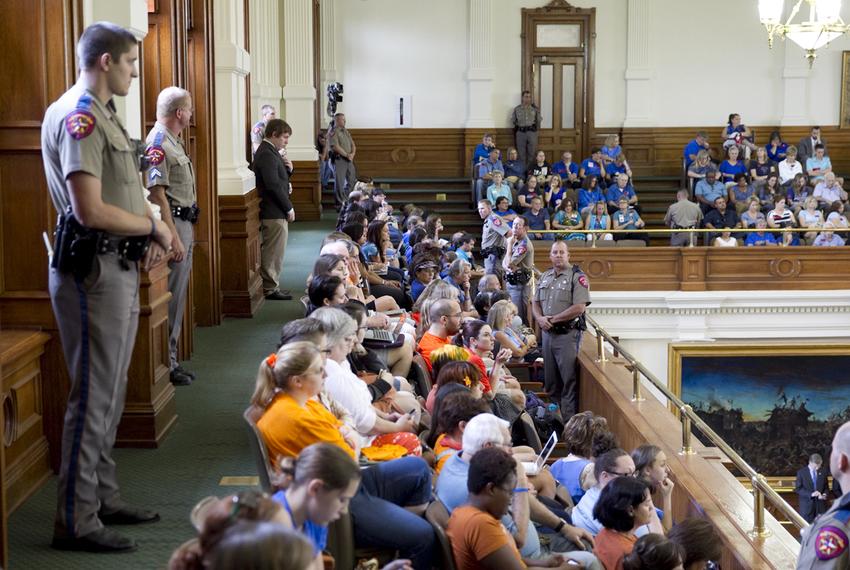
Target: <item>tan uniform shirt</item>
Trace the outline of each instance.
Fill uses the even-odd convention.
[[[559,272],[553,267],[543,274],[538,282],[535,298],[539,302],[544,316],[553,316],[564,311],[572,305],[582,303],[588,306],[591,302],[589,294],[589,283],[586,276],[576,265]]]
[[[266,124],[266,121],[258,121],[253,127],[251,131],[251,141],[254,146],[258,145],[263,141]]]
[[[338,146],[347,154],[351,153],[354,145],[352,137],[345,127],[334,127],[330,139],[330,147]]]
[[[672,227],[673,225],[684,228],[698,227],[703,217],[702,211],[696,203],[689,201],[678,201],[669,207],[665,217],[665,224]]]
[[[502,218],[495,214],[491,214],[485,222],[482,231],[481,249],[486,249],[492,247],[506,247],[506,235],[510,230],[507,224]]]
[[[850,493],[846,493],[836,501],[828,511],[817,518],[812,525],[803,531],[800,553],[797,565],[797,570],[822,569],[845,569],[850,568],[850,555],[848,555],[848,535],[850,516]]]
[[[63,213],[71,203],[65,181],[72,173],[85,172],[101,180],[101,194],[103,202],[135,214],[145,216],[148,212],[139,174],[139,161],[135,146],[120,120],[111,101],[105,105],[90,91],[79,85],[75,85],[47,108],[42,127],[42,153],[50,196],[57,211]]]
[[[524,238],[513,244],[508,262],[508,267],[509,271],[523,270],[532,271],[534,266],[534,250],[532,242],[528,238]]]
[[[526,127],[539,126],[540,120],[540,114],[536,107],[532,105],[527,106],[519,105],[514,108],[512,120],[515,127]]]
[[[191,206],[196,202],[195,183],[193,167],[183,145],[182,139],[171,134],[165,126],[157,121],[146,138],[147,145],[146,154],[148,166],[144,173],[145,184],[148,189],[158,186],[164,186],[170,204],[187,207]]]

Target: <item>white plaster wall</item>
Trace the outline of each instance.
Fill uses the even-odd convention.
[[[780,124],[786,106],[784,73],[790,68],[806,68],[802,50],[790,42],[777,42],[772,51],[767,48],[766,34],[757,19],[757,2],[736,0],[652,0],[650,43],[651,99],[650,126],[723,125],[729,112],[741,113],[746,123],[754,126]],[[384,128],[395,126],[392,102],[394,94],[412,94],[414,128],[462,127],[467,116],[465,75],[468,64],[468,0],[338,0],[336,12],[340,79],[347,89],[344,105],[351,127]],[[583,8],[596,6],[595,123],[598,128],[622,126],[626,110],[627,0],[573,0],[572,4]],[[493,0],[496,73],[493,92],[493,119],[496,126],[507,127],[509,110],[518,102],[521,78],[521,8],[545,5],[543,0]],[[850,49],[850,40],[842,38],[822,50],[808,77],[800,114],[814,124],[833,125],[838,123],[842,49]],[[850,22],[850,9],[845,8],[844,18]]]
[[[339,0],[335,11],[338,33],[339,81],[345,85],[344,101],[338,108],[347,114],[348,128],[392,128],[396,126],[394,100],[395,95],[412,95],[412,125],[417,128],[461,127],[466,120],[466,73],[468,62],[467,36],[468,4],[465,0],[429,0],[425,2],[410,0]],[[325,84],[320,88],[320,95],[326,105]]]

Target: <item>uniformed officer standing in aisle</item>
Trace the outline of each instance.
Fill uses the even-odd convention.
[[[527,167],[537,152],[538,131],[541,120],[541,116],[539,110],[532,102],[532,96],[530,91],[527,90],[522,92],[521,99],[521,104],[515,107],[512,114],[511,119],[515,132],[516,145],[519,160]]]
[[[80,72],[77,83],[48,108],[42,126],[42,151],[48,187],[53,204],[62,217],[56,234],[49,278],[49,289],[71,383],[63,429],[57,508],[52,546],[57,549],[102,552],[134,550],[136,542],[103,525],[152,522],[160,519],[156,513],[128,506],[121,498],[111,454],[126,395],[128,369],[135,342],[139,313],[139,261],[149,264],[160,261],[173,241],[167,224],[156,219],[145,200],[139,172],[141,158],[116,112],[112,96],[126,96],[137,71],[138,41],[131,33],[111,23],[95,23],[85,30],[76,46]]]
[[[850,493],[845,493],[836,500],[828,511],[817,518],[811,526],[803,530],[801,548],[797,566],[797,570],[824,569],[838,569],[845,570],[850,568],[850,541],[847,536],[850,532]],[[850,489],[850,421],[838,428],[833,440],[830,461],[830,470],[834,479],[844,489]]]
[[[543,332],[543,350],[545,381],[545,390],[553,400],[560,403],[562,417],[566,420],[577,412],[578,398],[576,362],[583,331],[586,327],[584,320],[585,309],[590,303],[588,278],[577,266],[569,266],[569,252],[565,241],[556,241],[551,245],[550,258],[553,267],[544,273],[539,280],[532,305],[533,315]]]
[[[157,102],[157,120],[147,137],[145,184],[150,192],[149,200],[159,206],[163,221],[167,224],[173,235],[173,256],[169,266],[168,287],[172,296],[169,302],[169,335],[170,381],[175,385],[189,385],[195,378],[194,374],[182,368],[177,359],[177,348],[182,326],[191,267],[194,237],[193,225],[197,223],[200,211],[197,205],[193,167],[180,133],[191,124],[192,112],[192,99],[189,91],[174,86],[165,88],[159,95]]]
[[[524,324],[528,324],[527,304],[530,297],[530,282],[534,266],[534,250],[532,242],[528,237],[526,218],[518,217],[513,222],[511,237],[507,241],[507,253],[504,260],[503,265],[506,272],[507,290],[512,301],[518,310],[518,314]]]
[[[329,144],[332,151],[332,157],[334,168],[334,188],[335,200],[339,208],[346,204],[348,195],[354,188],[357,181],[354,161],[356,153],[356,146],[350,133],[346,128],[346,116],[342,113],[337,113],[334,117],[334,125],[329,135]]]
[[[481,250],[485,266],[485,274],[495,274],[501,278],[502,270],[502,260],[506,252],[506,241],[510,228],[506,222],[492,210],[493,204],[485,199],[478,202],[478,211],[481,219],[485,220],[482,230]]]
[[[271,105],[266,104],[261,107],[261,111],[262,119],[253,126],[251,132],[252,155],[256,153],[257,149],[264,138],[265,127],[266,127],[269,121],[276,118],[276,109]]]

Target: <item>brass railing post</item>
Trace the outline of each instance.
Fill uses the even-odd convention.
[[[597,350],[597,357],[596,362],[603,363],[607,360],[605,355],[604,342],[604,337],[599,327],[595,327],[596,334]]]
[[[633,368],[632,370],[633,374],[633,395],[632,402],[638,402],[645,401],[645,398],[642,397],[641,380],[641,374],[639,370],[637,361],[633,361],[631,364]]]
[[[695,243],[694,242],[696,234],[695,232],[689,232],[689,247],[695,247]]]
[[[595,232],[591,232],[591,247],[594,248],[596,247],[596,234]]]
[[[749,535],[754,538],[764,538],[768,537],[772,534],[770,530],[765,527],[765,516],[764,493],[762,492],[760,484],[767,484],[765,477],[760,474],[756,474],[751,481],[753,489],[754,505],[754,526]]]
[[[692,412],[692,407],[686,404],[681,407],[680,411],[682,428],[682,446],[681,455],[690,455],[695,453],[691,443],[691,438],[692,422],[689,414]]]

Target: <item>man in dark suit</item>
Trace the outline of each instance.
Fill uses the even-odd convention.
[[[293,222],[295,218],[295,211],[290,200],[291,186],[289,180],[293,170],[292,162],[285,156],[285,148],[292,131],[290,126],[282,119],[271,119],[265,127],[264,137],[255,154],[253,165],[260,202],[261,241],[261,264],[260,271],[263,283],[263,291],[266,299],[277,300],[288,300],[292,298],[291,293],[278,287],[288,235],[288,223]]]
[[[797,146],[797,160],[802,164],[804,171],[806,168],[806,160],[811,157],[815,156],[815,146],[818,144],[822,144],[825,149],[825,155],[828,155],[828,150],[826,150],[826,142],[821,136],[821,130],[819,126],[813,126],[810,132],[810,135],[800,140]]]
[[[817,516],[825,511],[828,488],[827,483],[828,473],[822,467],[822,457],[816,453],[810,456],[808,465],[797,472],[795,486],[795,491],[799,497],[799,504],[798,511],[805,520],[811,523]]]

